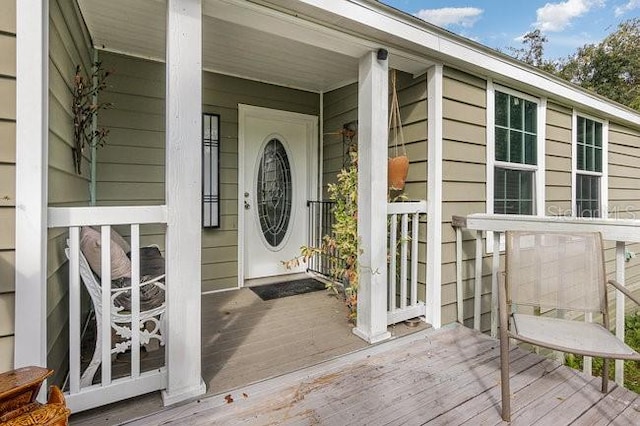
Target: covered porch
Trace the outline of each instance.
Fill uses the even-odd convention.
[[[392,425],[407,424],[452,425],[503,425],[500,412],[499,359],[498,342],[490,337],[459,325],[430,329],[362,350],[343,357],[259,383],[195,401],[149,415],[139,416],[123,407],[122,419],[134,419],[124,424],[138,425],[183,423],[188,424],[317,424]],[[600,393],[597,379],[536,354],[514,347],[511,352],[512,382],[512,424],[551,424],[558,425],[581,424],[636,424],[640,409],[638,394],[616,386],[607,394]],[[88,421],[76,424],[97,424]]]
[[[278,377],[293,371],[302,370],[364,349],[371,346],[352,332],[353,326],[345,321],[347,310],[343,303],[330,293],[321,291],[266,301],[261,300],[249,287],[241,290],[202,295],[203,324],[207,324],[202,331],[202,376],[207,386],[207,393],[204,397],[235,392],[238,388]],[[164,410],[161,395],[156,392],[75,414],[71,418],[72,424],[110,425],[115,424]],[[411,326],[401,323],[389,326],[389,331],[393,339],[421,331],[428,326],[422,322]],[[149,352],[142,362],[142,368],[164,362],[162,351]],[[120,367],[130,368],[127,355],[119,357],[116,364]]]
[[[19,145],[25,148],[16,174],[29,195],[16,219],[18,229],[42,230],[42,242],[26,231],[17,233],[17,270],[34,270],[32,275],[17,278],[16,311],[26,315],[16,321],[16,366],[51,363],[54,344],[65,357],[56,368],[69,368],[68,403],[76,412],[161,389],[165,406],[204,394],[209,376],[208,351],[219,343],[206,341],[202,329],[223,319],[206,317],[228,293],[244,291],[250,257],[245,232],[253,203],[247,202],[252,168],[243,161],[245,142],[240,104],[316,117],[307,148],[310,167],[295,176],[307,189],[305,202],[322,196],[327,179],[338,160],[324,155],[325,136],[348,122],[357,121],[359,161],[359,235],[363,248],[358,321],[345,349],[392,338],[389,326],[415,316],[424,316],[429,323],[440,327],[439,270],[425,265],[439,265],[439,204],[422,201],[387,206],[388,69],[397,69],[421,92],[425,111],[420,117],[420,162],[431,161],[429,187],[417,176],[414,199],[437,198],[441,136],[442,66],[409,50],[377,41],[373,29],[360,28],[357,36],[330,23],[336,16],[325,16],[321,24],[309,18],[320,13],[315,7],[301,7],[299,17],[283,11],[280,6],[241,1],[191,0],[101,2],[81,0],[77,13],[65,3],[53,2],[51,8],[19,2],[20,29],[52,37],[28,38],[18,52],[41,51],[52,55],[51,82],[44,55],[35,66],[26,56],[17,61],[30,72],[19,72],[20,78],[38,80],[43,86],[18,96],[24,116],[30,104],[51,94],[52,114],[43,111],[41,127],[20,128]],[[164,356],[160,365],[146,371],[137,333],[131,333],[131,368],[125,378],[114,376],[110,310],[98,311],[102,324],[99,384],[82,385],[81,340],[89,304],[84,300],[80,274],[80,228],[93,227],[102,229],[102,266],[112,263],[109,231],[115,227],[131,242],[132,294],[136,294],[141,281],[139,247],[157,243],[166,261],[166,311],[163,318]],[[85,68],[94,60],[122,65],[118,85],[106,96],[117,106],[96,123],[112,128],[113,145],[86,154],[81,180],[59,167],[65,130],[48,134],[47,125],[65,127],[58,123],[65,107],[65,66],[73,65],[74,54],[67,49],[64,61],[50,52],[76,37],[90,40]],[[220,158],[220,229],[202,231],[202,112],[217,114],[224,129]],[[326,117],[325,94],[346,88],[349,100],[335,99],[336,114]],[[110,306],[110,270],[102,267],[102,306]],[[59,195],[76,188],[81,195],[84,184],[92,184],[92,200]],[[45,283],[60,281],[60,294],[52,305]],[[133,296],[130,322],[136,325],[142,317],[139,302]],[[388,278],[387,249],[397,250],[397,264]],[[62,28],[75,19],[87,28],[65,34]],[[387,235],[387,221],[397,224],[392,242]],[[256,91],[276,93],[267,99]],[[35,245],[42,249],[36,257],[31,251]],[[36,9],[40,20],[29,19]],[[309,232],[302,225],[296,231]]]

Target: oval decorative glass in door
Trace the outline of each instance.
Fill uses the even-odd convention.
[[[290,162],[285,148],[281,141],[273,137],[265,146],[261,155],[256,183],[256,190],[257,212],[261,230],[267,243],[272,247],[278,247],[286,235],[292,211],[292,183]]]

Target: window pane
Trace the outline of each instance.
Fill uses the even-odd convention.
[[[500,128],[495,128],[495,159],[499,161],[508,161],[508,130]]]
[[[279,246],[286,235],[291,215],[291,210],[293,186],[289,157],[283,144],[279,139],[273,137],[264,148],[261,155],[255,189],[257,195],[256,201],[260,226],[265,240],[273,247]]]
[[[510,130],[510,157],[508,161],[516,163],[523,163],[523,133],[515,130]]]
[[[582,178],[581,180],[582,175],[576,175],[576,191],[577,197],[575,198],[579,198],[583,191],[582,186]]]
[[[494,213],[499,214],[504,214],[506,210],[505,204],[506,188],[505,181],[506,177],[506,173],[505,169],[495,168],[494,173]]]
[[[520,182],[519,175],[518,171],[510,170],[506,170],[506,188],[505,199],[519,199],[520,186]]]
[[[533,182],[533,172],[527,171],[512,170],[500,168],[496,168],[494,176],[494,213],[499,214],[533,214],[533,195],[534,191]]]
[[[205,140],[211,140],[212,136],[211,135],[212,128],[211,130],[212,121],[211,118],[213,118],[209,115],[203,115],[203,132],[204,132],[203,136]]]
[[[585,119],[582,117],[577,117],[577,139],[578,143],[584,143],[585,141]]]
[[[593,148],[589,146],[585,146],[585,166],[584,170],[593,171],[594,171],[595,167],[594,166],[594,152]]]
[[[505,187],[505,181],[506,177],[504,169],[496,168],[494,178],[494,192],[496,195],[496,199],[500,198],[504,199],[506,185]]]
[[[508,200],[506,201],[505,202],[505,214],[520,214],[519,207],[519,203],[515,200]]]
[[[577,166],[578,170],[595,171],[602,172],[602,123],[582,117],[578,117],[577,120]]]
[[[595,160],[595,169],[594,171],[598,172],[602,172],[602,149],[600,148],[595,148],[594,151],[595,157],[594,162]]]
[[[508,127],[508,95],[497,91],[495,93],[495,124],[501,126]]]
[[[585,144],[588,145],[593,145],[594,135],[594,122],[590,120],[585,120],[585,129],[586,127],[585,136]]]
[[[536,143],[537,137],[534,135],[525,134],[525,159],[524,163],[526,164],[537,165],[537,156]]]
[[[598,202],[600,197],[599,196],[599,177],[595,176],[591,176],[589,180],[590,180],[590,196],[592,201]]]
[[[523,100],[514,96],[510,96],[510,128],[522,130],[523,128]]]
[[[582,143],[578,143],[576,147],[577,151],[577,169],[580,170],[585,170],[585,147]]]
[[[600,203],[600,193],[599,189],[600,181],[600,177],[596,176],[582,175],[577,174],[576,177],[576,215],[579,217],[600,217],[599,205]]]
[[[525,118],[524,116],[525,124],[525,131],[535,133],[536,131],[537,121],[536,116],[537,118],[537,105],[534,103],[525,100]]]
[[[520,204],[520,209],[519,214],[522,214],[531,215],[533,210],[533,205],[531,201],[522,201]]]
[[[533,187],[531,179],[532,173],[519,173],[520,183],[520,191],[519,198],[523,200],[532,200],[533,196]]]
[[[594,138],[594,144],[597,148],[602,146],[602,123],[597,122],[595,123]]]

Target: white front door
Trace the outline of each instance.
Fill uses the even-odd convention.
[[[239,219],[240,233],[239,256],[239,277],[241,286],[244,280],[305,271],[305,264],[290,270],[285,269],[282,263],[299,255],[301,246],[307,244],[308,218],[306,201],[316,197],[317,177],[317,117],[301,114],[243,105],[239,105]]]

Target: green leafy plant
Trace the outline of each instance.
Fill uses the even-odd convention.
[[[355,322],[357,318],[357,304],[360,274],[360,268],[372,268],[372,265],[361,265],[358,258],[362,252],[357,234],[358,198],[358,157],[355,149],[350,149],[350,165],[338,173],[336,183],[328,185],[329,199],[335,202],[332,212],[334,220],[330,235],[324,236],[321,247],[301,246],[301,256],[282,262],[289,269],[295,266],[299,266],[301,262],[306,263],[315,255],[325,255],[330,262],[330,272],[333,282],[327,284],[327,288],[336,294],[342,296],[349,312],[348,316],[349,320]],[[393,202],[406,201],[407,197],[402,191],[392,191],[389,195]],[[400,251],[396,249],[396,254],[400,259]],[[377,269],[373,269],[371,273],[377,273]],[[402,239],[396,243],[400,246]]]
[[[355,321],[357,317],[357,298],[359,282],[359,264],[358,259],[361,252],[357,231],[358,182],[357,154],[354,150],[350,154],[350,166],[339,171],[336,183],[328,185],[329,199],[335,202],[332,212],[335,219],[330,235],[324,236],[321,247],[301,246],[301,256],[283,262],[286,268],[290,268],[308,260],[316,254],[326,254],[331,260],[331,275],[335,282],[327,284],[327,288],[337,295],[342,295],[349,312],[348,316],[350,321]],[[337,283],[344,283],[344,291],[342,290],[343,286]]]
[[[640,350],[640,311],[625,317],[625,343],[635,350]],[[634,361],[624,361],[624,386],[628,389],[640,394],[640,362]],[[583,369],[583,356],[571,354],[565,354],[565,364],[575,369]],[[594,376],[602,376],[603,358],[593,358],[592,365],[592,370]],[[611,364],[609,377],[613,380],[615,375],[615,367],[613,361]]]
[[[105,103],[95,102],[97,95],[107,87],[106,82],[111,72],[103,69],[101,62],[97,62],[93,64],[91,75],[87,76],[83,73],[80,65],[77,64],[71,87],[72,99],[72,104],[71,109],[73,120],[74,146],[72,148],[74,162],[77,174],[82,174],[81,166],[84,148],[88,145],[90,148],[103,146],[109,131],[103,128],[93,129],[92,126],[93,119],[98,115],[99,110],[111,107],[112,103]]]
[[[359,282],[359,256],[361,252],[357,231],[358,183],[357,153],[351,152],[351,165],[346,169],[341,170],[337,177],[337,183],[328,185],[329,198],[336,203],[333,209],[335,220],[332,231],[332,235],[325,239],[326,248],[330,254],[339,253],[338,261],[332,269],[332,273],[336,279],[346,281],[345,292],[345,303],[349,310],[349,319],[353,321],[357,318],[357,297]],[[330,283],[329,287],[336,291],[335,285]]]

